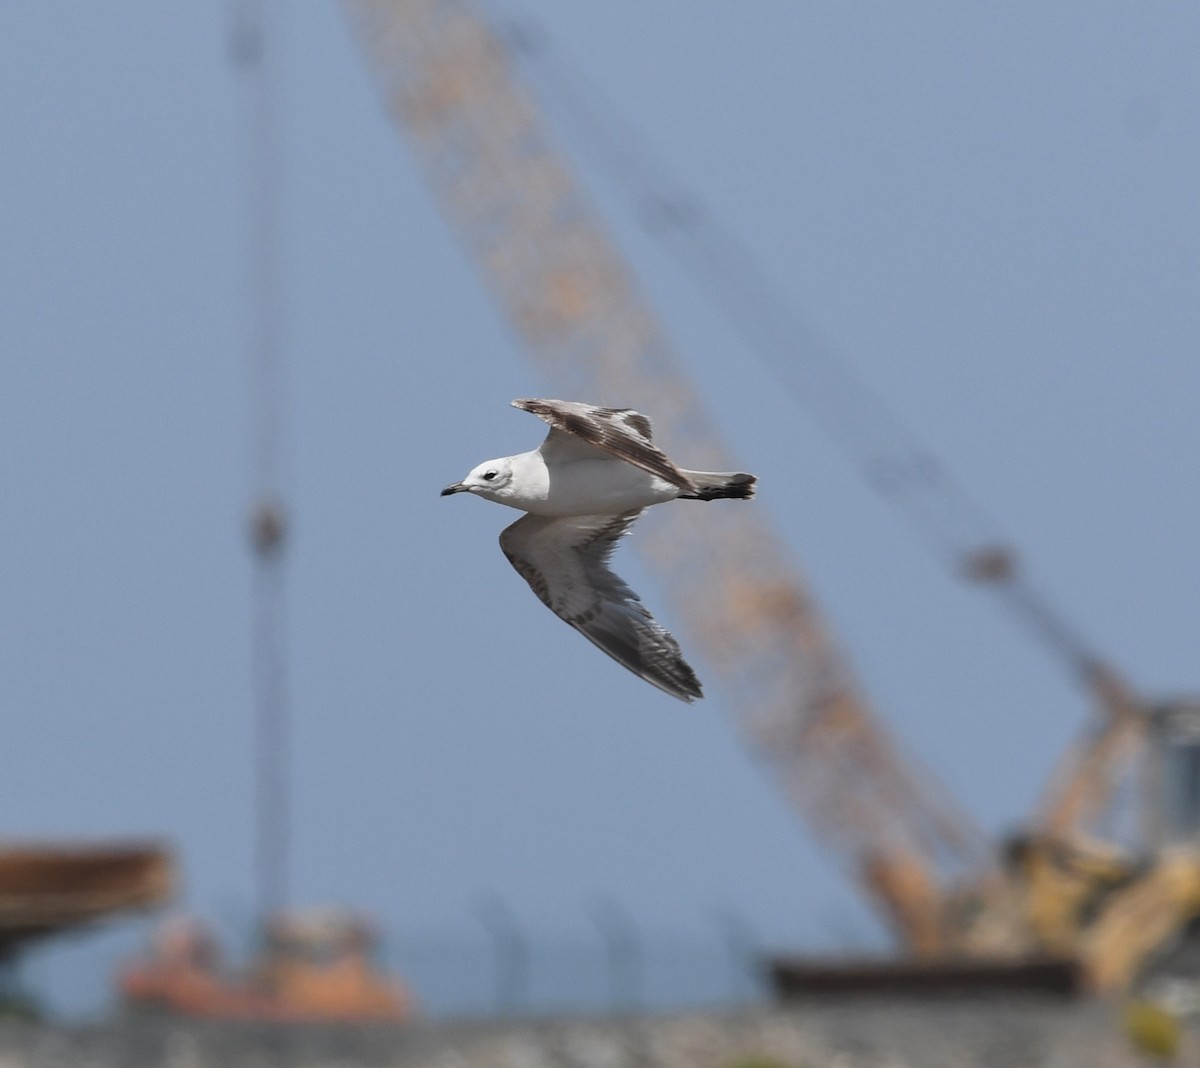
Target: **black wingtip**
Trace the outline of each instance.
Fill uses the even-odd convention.
[[[686,471],[684,473],[695,488],[693,492],[681,493],[680,499],[709,501],[723,499],[749,500],[755,498],[757,477],[747,473],[739,473],[727,475],[716,475],[705,473]]]
[[[704,698],[702,686],[693,669],[684,659],[678,658],[666,668],[642,675],[644,679],[670,695],[688,704]]]

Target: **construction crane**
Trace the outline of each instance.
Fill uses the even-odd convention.
[[[1030,826],[1061,842],[1086,831],[1100,820],[1130,760],[1144,742],[1146,721],[1141,702],[1113,664],[1095,650],[1082,634],[1029,579],[999,525],[885,401],[854,375],[846,361],[792,307],[752,252],[720,223],[701,200],[612,109],[578,71],[556,60],[544,34],[525,23],[509,23],[504,29],[514,57],[538,82],[543,98],[569,131],[579,132],[578,145],[617,191],[646,234],[674,260],[710,306],[722,310],[750,351],[857,465],[865,481],[914,527],[953,576],[993,588],[1014,620],[1073,674],[1094,702],[1095,722],[1054,772]]]
[[[919,959],[1012,958],[1039,952],[1083,953],[1084,935],[1105,942],[1099,919],[1084,931],[1087,910],[1123,931],[1117,914],[1140,915],[1145,902],[1111,897],[1115,912],[1097,910],[1098,894],[1129,887],[1129,864],[1094,848],[1088,832],[1112,802],[1118,781],[1145,747],[1147,719],[1143,703],[1115,669],[1092,651],[1019,573],[1012,552],[979,536],[979,524],[934,461],[913,443],[853,397],[855,427],[872,427],[863,452],[867,467],[906,508],[925,519],[951,564],[969,577],[993,584],[1025,623],[1067,660],[1095,697],[1098,721],[1055,773],[1021,848],[1004,858],[928,773],[903,758],[869,705],[787,551],[750,509],[713,510],[700,525],[683,509],[652,517],[639,546],[661,576],[675,612],[730,696],[751,749],[762,758],[814,831],[871,897],[902,944]],[[570,170],[546,137],[534,100],[516,81],[504,42],[461,0],[343,0],[374,68],[387,109],[413,143],[429,185],[473,257],[497,304],[559,396],[638,407],[655,414],[657,432],[672,450],[710,469],[736,469],[659,325]],[[753,345],[797,331],[762,294],[769,290],[734,250],[733,282],[713,289]],[[641,175],[632,175],[632,192],[648,195],[659,227],[689,263],[712,266],[714,230],[697,226],[689,204],[663,198]],[[1096,950],[1092,971],[1126,978],[1153,946],[1113,934],[1124,948]],[[1173,901],[1176,923],[1184,922],[1191,897],[1183,866],[1146,887],[1143,898]],[[835,379],[829,387],[843,400],[856,386]]]
[[[1092,699],[1093,713],[1083,735],[1058,764],[1019,842],[1005,854],[1022,858],[1023,868],[1006,867],[1004,880],[990,880],[987,909],[973,909],[976,920],[952,930],[947,939],[962,950],[978,953],[1013,952],[1013,947],[1035,945],[1060,951],[1078,940],[1080,909],[1094,907],[1098,880],[1112,882],[1112,851],[1097,865],[1097,834],[1113,823],[1147,749],[1147,707],[1115,668],[1029,579],[999,525],[906,424],[795,311],[750,250],[722,226],[698,195],[631,129],[574,67],[559,61],[538,27],[507,19],[501,29],[513,58],[541,89],[540,96],[594,167],[608,179],[648,237],[669,255],[710,306],[722,310],[747,347],[851,459],[871,487],[912,524],[953,576],[991,587],[1014,620],[1073,675]]]

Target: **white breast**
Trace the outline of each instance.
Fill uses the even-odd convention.
[[[552,516],[597,515],[616,515],[673,499],[679,495],[678,488],[655,476],[622,460],[614,459],[583,459],[575,461],[548,465],[540,461],[544,474],[530,481],[537,484],[536,491],[512,502],[532,514]]]

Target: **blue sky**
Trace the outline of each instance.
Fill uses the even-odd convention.
[[[1034,578],[1141,690],[1155,695],[1196,689],[1197,552],[1200,240],[1195,188],[1200,152],[1200,14],[1185,5],[792,3],[563,5],[524,0],[556,46],[758,256],[799,310],[920,433],[1020,545]],[[282,10],[286,295],[291,417],[287,488],[294,524],[288,584],[296,799],[293,886],[298,903],[352,902],[397,932],[460,931],[481,893],[500,893],[532,931],[576,932],[597,895],[612,894],[648,929],[703,934],[714,908],[736,907],[771,944],[825,948],[876,937],[870,914],[741,747],[729,694],[687,709],[623,672],[545,611],[501,558],[494,538],[509,516],[477,500],[438,500],[437,490],[484,458],[533,446],[542,430],[507,401],[545,390],[489,301],[380,106],[339,7],[307,1]],[[185,905],[210,915],[246,914],[252,882],[248,555],[243,533],[251,486],[235,82],[224,56],[223,5],[15,3],[0,8],[0,353],[0,698],[7,726],[0,766],[3,837],[167,837],[183,864]],[[762,479],[757,506],[786,540],[883,718],[989,830],[1017,824],[1087,711],[1074,681],[979,591],[956,585],[657,249],[622,215],[596,174],[580,171],[738,457]],[[618,566],[665,622],[684,630],[628,548]],[[43,973],[54,982],[91,943],[59,950]]]

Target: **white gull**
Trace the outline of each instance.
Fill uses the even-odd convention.
[[[468,492],[528,513],[501,533],[499,546],[538,597],[556,614],[629,670],[666,693],[689,702],[704,695],[693,670],[683,659],[678,642],[649,613],[632,589],[606,566],[618,539],[626,533],[644,508],[676,499],[753,498],[756,478],[750,474],[700,472],[681,469],[652,444],[651,422],[637,411],[555,400],[521,399],[512,405],[537,415],[552,427],[538,449],[481,463],[462,480],[443,488],[442,495]]]

